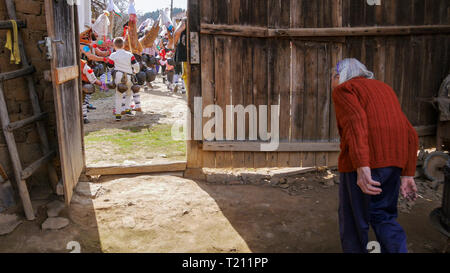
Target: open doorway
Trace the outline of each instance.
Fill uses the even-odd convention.
[[[83,43],[80,47],[83,54],[84,47],[101,59],[86,58],[91,72],[101,84],[96,84],[92,94],[83,93],[84,129],[84,146],[86,167],[154,165],[186,161],[186,143],[182,140],[174,140],[171,133],[173,125],[184,121],[187,106],[186,85],[183,79],[183,55],[180,59],[178,42],[186,48],[186,36],[174,39],[177,30],[186,18],[187,0],[169,1],[165,0],[153,1],[138,0],[134,1],[122,0],[92,0],[80,5],[78,10],[81,36],[80,43],[88,30],[91,41],[88,48]],[[132,52],[139,65],[139,73],[130,76],[132,87],[123,94],[121,109],[117,109],[117,86],[114,73],[118,69],[109,65],[110,54],[115,52],[113,40],[117,37],[123,37],[126,51]],[[132,22],[133,10],[136,11],[136,22]],[[135,85],[140,87],[138,93],[131,90]]]

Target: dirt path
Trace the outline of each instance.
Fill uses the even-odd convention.
[[[99,135],[102,136],[108,136],[120,134],[128,134],[150,129],[157,125],[170,125],[183,120],[187,105],[186,102],[186,95],[170,92],[160,77],[153,83],[153,87],[147,90],[141,89],[141,101],[143,113],[139,113],[133,118],[126,117],[120,122],[116,122],[113,115],[114,98],[112,90],[106,93],[98,94],[101,98],[90,101],[98,109],[89,111],[88,116],[91,123],[84,125],[85,136]],[[184,159],[184,154],[177,153],[170,159],[171,154],[164,151],[149,155],[147,150],[137,148],[126,152],[120,152],[115,145],[108,141],[102,141],[91,142],[85,138],[86,156],[87,166],[153,164]]]
[[[96,184],[82,184],[91,187],[94,199],[76,193],[69,211],[65,211],[62,215],[70,218],[72,224],[59,231],[40,231],[40,224],[45,218],[45,204],[40,207],[39,221],[22,223],[12,234],[0,237],[0,251],[25,252],[29,251],[44,252],[70,252],[65,247],[70,240],[80,242],[82,252],[218,252],[222,253],[247,252],[340,252],[337,212],[338,206],[338,185],[333,185],[317,176],[307,175],[291,188],[277,188],[270,186],[238,185],[221,185],[199,182],[174,176],[138,176],[104,177]],[[435,208],[440,206],[439,195],[427,189],[427,182],[420,182],[420,191],[425,199],[420,199],[414,204],[402,205],[399,220],[407,232],[410,252],[442,252],[446,239],[433,229],[428,218],[429,213]]]

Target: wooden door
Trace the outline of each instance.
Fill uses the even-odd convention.
[[[376,78],[391,85],[397,93],[404,111],[411,122],[417,129],[419,136],[426,137],[435,132],[436,114],[431,105],[420,101],[420,97],[425,98],[435,97],[442,80],[448,75],[450,35],[449,18],[446,12],[450,7],[449,0],[423,1],[381,1],[382,5],[369,5],[365,1],[341,0],[269,0],[265,1],[235,0],[224,1],[188,0],[190,41],[198,42],[199,47],[191,46],[191,79],[188,96],[193,121],[198,110],[193,108],[195,97],[201,97],[203,109],[211,105],[218,105],[223,111],[223,116],[218,116],[225,134],[238,132],[236,125],[222,126],[229,120],[236,120],[235,116],[226,113],[226,106],[267,106],[269,110],[274,105],[279,105],[279,148],[274,151],[263,151],[260,145],[266,141],[259,133],[257,139],[249,137],[249,120],[247,116],[245,139],[224,140],[224,136],[188,142],[188,169],[211,168],[238,168],[336,166],[339,153],[339,136],[331,96],[331,71],[342,58],[357,58],[375,73]],[[271,119],[267,116],[267,128],[271,127]],[[424,146],[431,147],[426,140]],[[205,117],[203,123],[211,120]]]
[[[45,0],[45,6],[48,35],[51,45],[50,53],[51,57],[52,78],[54,89],[54,97],[56,112],[58,140],[59,144],[59,152],[66,204],[70,204],[74,188],[77,183],[84,166],[82,126],[81,99],[79,59],[79,35],[77,19],[78,18],[76,5],[72,4],[74,1],[50,0]]]
[[[256,107],[258,113],[253,115],[258,134],[257,139],[250,137],[249,126],[249,114],[245,119],[245,139],[236,139],[236,123],[223,128],[224,135],[234,132],[234,139],[230,141],[224,137],[189,143],[188,168],[226,168],[303,167],[334,165],[339,151],[339,142],[335,120],[331,114],[330,76],[327,72],[336,62],[342,51],[341,39],[309,37],[305,38],[287,37],[277,37],[284,32],[302,28],[327,27],[338,27],[342,24],[338,19],[339,11],[336,7],[338,1],[314,1],[282,0],[258,1],[239,0],[221,1],[189,0],[189,31],[199,33],[200,65],[192,65],[191,83],[189,97],[191,102],[194,96],[201,96],[203,109],[214,104],[223,109],[222,125],[230,119],[236,120],[236,114],[225,113],[227,105],[250,107]],[[261,109],[267,106],[265,130],[272,133],[272,111],[279,106],[279,144],[276,150],[263,150],[262,145],[267,143],[267,135],[261,135],[260,131]],[[319,11],[326,11],[324,22],[312,17]],[[204,123],[210,119],[203,119]]]

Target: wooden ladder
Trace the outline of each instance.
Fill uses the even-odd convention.
[[[35,219],[35,216],[28,190],[26,183],[26,179],[28,178],[43,165],[47,164],[50,180],[54,191],[58,181],[58,177],[55,169],[51,161],[57,153],[50,149],[45,125],[43,120],[49,116],[41,110],[32,75],[36,71],[34,67],[29,64],[24,47],[22,38],[20,34],[20,29],[26,27],[25,23],[18,20],[19,36],[18,40],[22,64],[22,68],[16,71],[0,73],[0,119],[14,170],[15,178],[18,188],[26,218],[31,221]],[[5,98],[3,89],[4,85],[4,81],[14,79],[24,77],[27,83],[31,102],[33,110],[33,116],[16,122],[10,122]],[[36,123],[41,144],[41,148],[43,155],[40,159],[36,161],[23,170],[13,132],[18,129],[33,123]],[[15,6],[13,0],[5,0],[9,17],[12,20],[17,20]],[[12,24],[8,21],[2,21],[0,24],[0,29],[8,28],[12,30]]]

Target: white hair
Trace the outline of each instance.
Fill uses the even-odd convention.
[[[368,70],[366,66],[356,59],[352,58],[348,58],[340,61],[337,65],[336,69],[337,73],[340,77],[339,83],[341,84],[354,78],[359,77],[364,77],[370,79],[374,79],[374,73]]]

